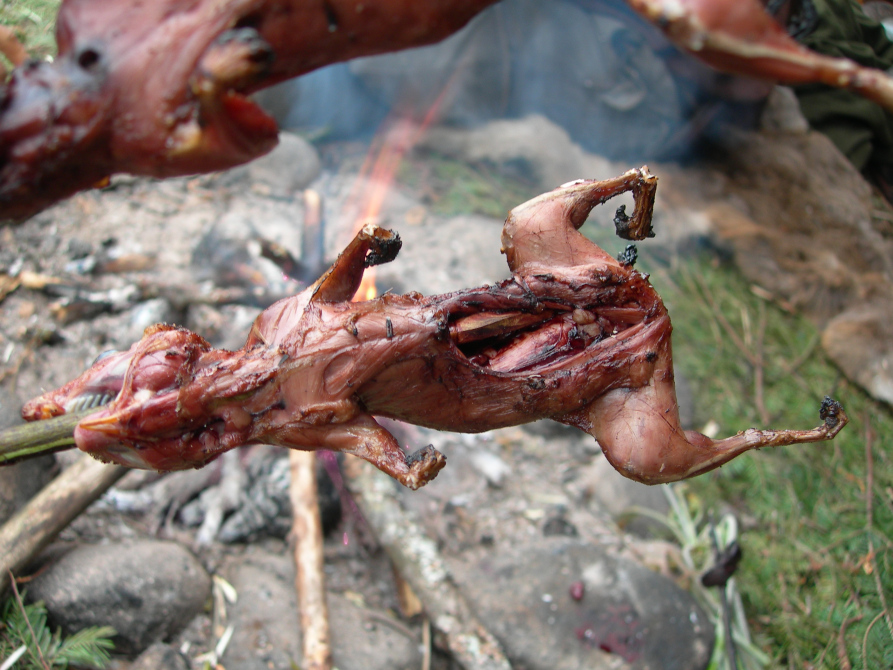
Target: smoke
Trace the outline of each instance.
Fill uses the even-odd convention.
[[[260,97],[284,128],[333,139],[360,138],[372,135],[389,113],[420,119],[440,95],[439,124],[468,128],[490,120],[540,114],[561,126],[585,149],[611,159],[635,161],[684,157],[692,143],[733,107],[716,95],[716,76],[677,51],[653,28],[637,18],[622,2],[611,0],[505,0],[481,14],[461,32],[437,45],[335,65],[281,85]]]

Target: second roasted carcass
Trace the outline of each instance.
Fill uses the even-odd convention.
[[[30,61],[16,69],[8,81],[0,84],[0,220],[24,218],[77,191],[103,182],[110,175],[121,172],[162,177],[220,170],[244,163],[270,150],[276,144],[277,124],[248,98],[254,91],[334,62],[426,44],[447,37],[495,0],[156,0],[63,0],[57,22],[58,56],[53,63]],[[716,68],[783,82],[819,81],[855,90],[893,109],[893,86],[885,73],[861,67],[851,61],[820,56],[796,44],[764,10],[758,0],[627,0],[627,4],[664,31],[674,43]]]

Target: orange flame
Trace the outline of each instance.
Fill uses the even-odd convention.
[[[447,90],[447,86],[429,109],[421,123],[416,123],[406,118],[387,119],[373,141],[348,202],[361,202],[360,211],[354,230],[358,231],[368,223],[375,223],[379,221],[384,204],[393,184],[397,172],[405,156],[419,140],[425,131],[436,118]],[[374,299],[378,294],[375,282],[376,272],[374,267],[366,270],[359,288],[355,294],[354,301],[362,301]]]

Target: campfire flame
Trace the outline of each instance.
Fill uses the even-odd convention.
[[[355,223],[354,234],[370,223],[380,223],[383,207],[404,157],[419,141],[427,129],[436,119],[448,89],[448,84],[431,106],[421,122],[401,117],[386,120],[374,139],[362,166],[348,203],[358,202],[360,214]],[[372,267],[365,271],[361,284],[354,297],[354,301],[368,301],[377,297],[376,268]]]

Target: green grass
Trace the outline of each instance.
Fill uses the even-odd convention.
[[[0,24],[14,27],[18,37],[26,48],[31,56],[39,58],[54,54],[56,50],[54,34],[55,18],[61,0],[0,0]]]
[[[429,153],[422,158],[408,157],[402,162],[398,174],[399,181],[407,187],[421,194],[434,213],[447,216],[460,214],[475,213],[504,220],[511,208],[537,195],[540,191],[532,184],[528,184],[501,174],[497,168],[483,165],[470,165],[435,154]]]
[[[893,413],[844,379],[822,353],[816,329],[804,318],[788,313],[756,295],[735,270],[707,257],[661,268],[651,264],[652,279],[668,306],[674,325],[674,358],[677,369],[690,379],[695,392],[697,424],[716,421],[723,436],[749,427],[804,428],[819,425],[818,406],[826,393],[842,402],[851,420],[834,442],[767,450],[742,456],[719,470],[691,481],[687,490],[705,506],[720,509],[730,504],[744,521],[741,541],[745,555],[737,578],[754,638],[777,664],[793,667],[840,668],[848,661],[855,668],[893,668],[893,632],[889,627],[893,594]]]

